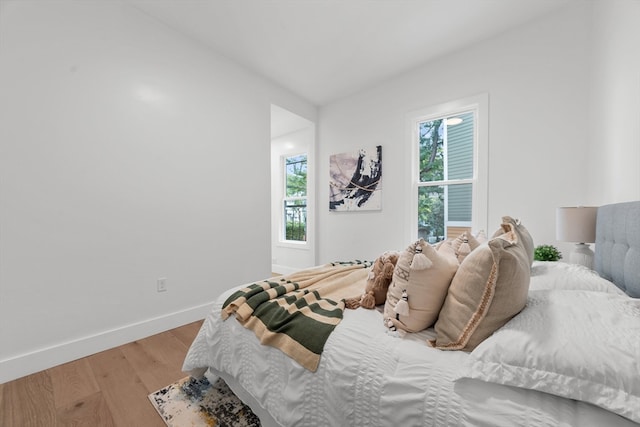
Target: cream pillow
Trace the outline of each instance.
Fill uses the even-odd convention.
[[[436,339],[430,342],[432,346],[445,350],[461,350],[470,351],[525,307],[530,277],[530,264],[528,254],[522,241],[516,232],[516,225],[509,221],[502,225],[507,232],[480,246],[469,254],[460,265],[453,279],[441,311],[435,325]]]
[[[401,253],[394,270],[393,278],[388,290],[384,311],[385,325],[388,326],[389,320],[396,328],[409,332],[418,332],[432,326],[436,319],[446,296],[448,288],[458,267],[458,263],[453,253],[439,252],[421,238]],[[406,295],[406,300],[402,298],[404,291]]]

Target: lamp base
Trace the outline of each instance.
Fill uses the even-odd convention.
[[[581,243],[576,243],[574,250],[570,253],[570,262],[572,263],[579,264],[585,266],[590,269],[593,269],[594,261],[594,253],[591,249],[589,244]]]

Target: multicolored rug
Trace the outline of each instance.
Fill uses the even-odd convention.
[[[205,378],[198,380],[188,377],[149,395],[149,399],[167,425],[171,427],[198,427],[202,426],[237,427],[260,427],[260,422],[257,416],[232,392],[224,381],[220,377],[212,384]]]

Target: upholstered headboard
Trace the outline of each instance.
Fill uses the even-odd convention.
[[[596,231],[595,270],[604,278],[611,281],[632,297],[640,298],[640,201],[614,204],[599,207],[597,212]]]

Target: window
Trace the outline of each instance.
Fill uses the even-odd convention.
[[[283,208],[284,232],[283,239],[286,241],[306,242],[307,234],[307,154],[301,154],[284,158],[284,193]]]
[[[483,109],[486,105],[486,96],[478,99],[469,105],[464,101],[436,107],[420,112],[412,118],[412,144],[414,148],[414,181],[412,197],[414,204],[413,235],[432,243],[456,236],[467,230],[477,231],[486,228],[486,131],[481,135],[478,130],[487,128],[479,125]]]

